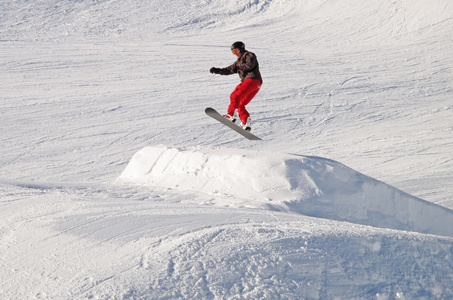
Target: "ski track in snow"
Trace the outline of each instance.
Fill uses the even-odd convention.
[[[356,198],[343,197],[346,188],[358,188],[351,179],[353,169],[394,193],[415,199],[427,213],[416,221],[423,226],[443,219],[427,210],[442,204],[447,217],[453,208],[453,179],[452,56],[453,5],[447,0],[424,1],[290,0],[259,0],[243,1],[209,0],[190,3],[180,0],[143,2],[131,0],[61,1],[56,0],[33,2],[20,0],[0,2],[0,122],[2,127],[0,165],[0,297],[4,299],[435,299],[453,299],[453,243],[450,233],[427,234],[410,224],[410,232],[389,226],[344,218],[341,208],[327,214],[330,204],[310,215],[302,191],[294,207],[286,197],[303,183],[311,186],[322,201],[343,200],[342,208],[357,206]],[[205,106],[226,110],[229,94],[239,79],[235,76],[212,76],[207,72],[211,66],[226,66],[234,62],[228,45],[241,39],[258,57],[265,84],[250,106],[254,133],[265,141],[252,143],[203,115]],[[257,153],[256,173],[277,168],[290,155],[309,158],[320,167],[325,160],[350,171],[305,174],[295,167],[282,178],[278,173],[264,174],[276,180],[288,180],[289,190],[278,189],[277,181],[255,181],[260,193],[249,191],[250,198],[239,196],[248,178],[232,169],[219,177],[217,192],[204,189],[182,189],[180,185],[204,181],[219,165],[204,164],[192,169],[199,157],[215,151],[223,152],[223,161],[234,160],[237,165],[250,165],[249,153]],[[141,149],[162,145],[174,152],[192,151],[179,178],[128,182],[118,179]],[[243,178],[236,190],[227,184],[236,176]],[[335,185],[329,174],[345,182],[344,186]],[[397,213],[413,212],[409,206],[396,209]],[[271,205],[262,193],[273,193]]]

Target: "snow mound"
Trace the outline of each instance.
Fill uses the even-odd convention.
[[[245,205],[299,213],[306,215],[379,227],[449,236],[453,236],[453,211],[412,196],[386,184],[355,171],[337,162],[323,158],[260,151],[199,149],[193,150],[154,146],[144,148],[136,153],[120,176],[123,181],[150,186],[199,192],[222,198],[222,204],[237,204],[237,201]]]

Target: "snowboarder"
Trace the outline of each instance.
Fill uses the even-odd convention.
[[[236,73],[240,76],[241,82],[230,95],[230,104],[228,108],[227,114],[223,116],[233,122],[237,120],[234,117],[235,110],[237,109],[239,118],[242,123],[242,128],[250,132],[251,128],[251,122],[250,115],[245,107],[254,97],[258,92],[262,84],[262,78],[259,69],[259,64],[255,54],[245,49],[245,44],[239,41],[232,44],[231,50],[237,59],[233,64],[225,68],[220,68],[212,67],[210,70],[211,73],[223,75],[230,75]]]

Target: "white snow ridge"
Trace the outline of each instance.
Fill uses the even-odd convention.
[[[121,175],[120,179],[145,185],[200,192],[232,199],[236,202],[241,198],[244,205],[269,207],[274,210],[288,210],[310,216],[351,222],[365,225],[449,236],[453,236],[453,211],[412,196],[386,184],[366,176],[339,163],[325,158],[244,150],[184,150],[162,146],[146,147],[136,153]],[[223,200],[224,205],[229,201]]]

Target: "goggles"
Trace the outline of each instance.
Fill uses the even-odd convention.
[[[240,49],[236,48],[237,49],[232,49],[232,53],[236,55],[236,54],[240,53]]]

